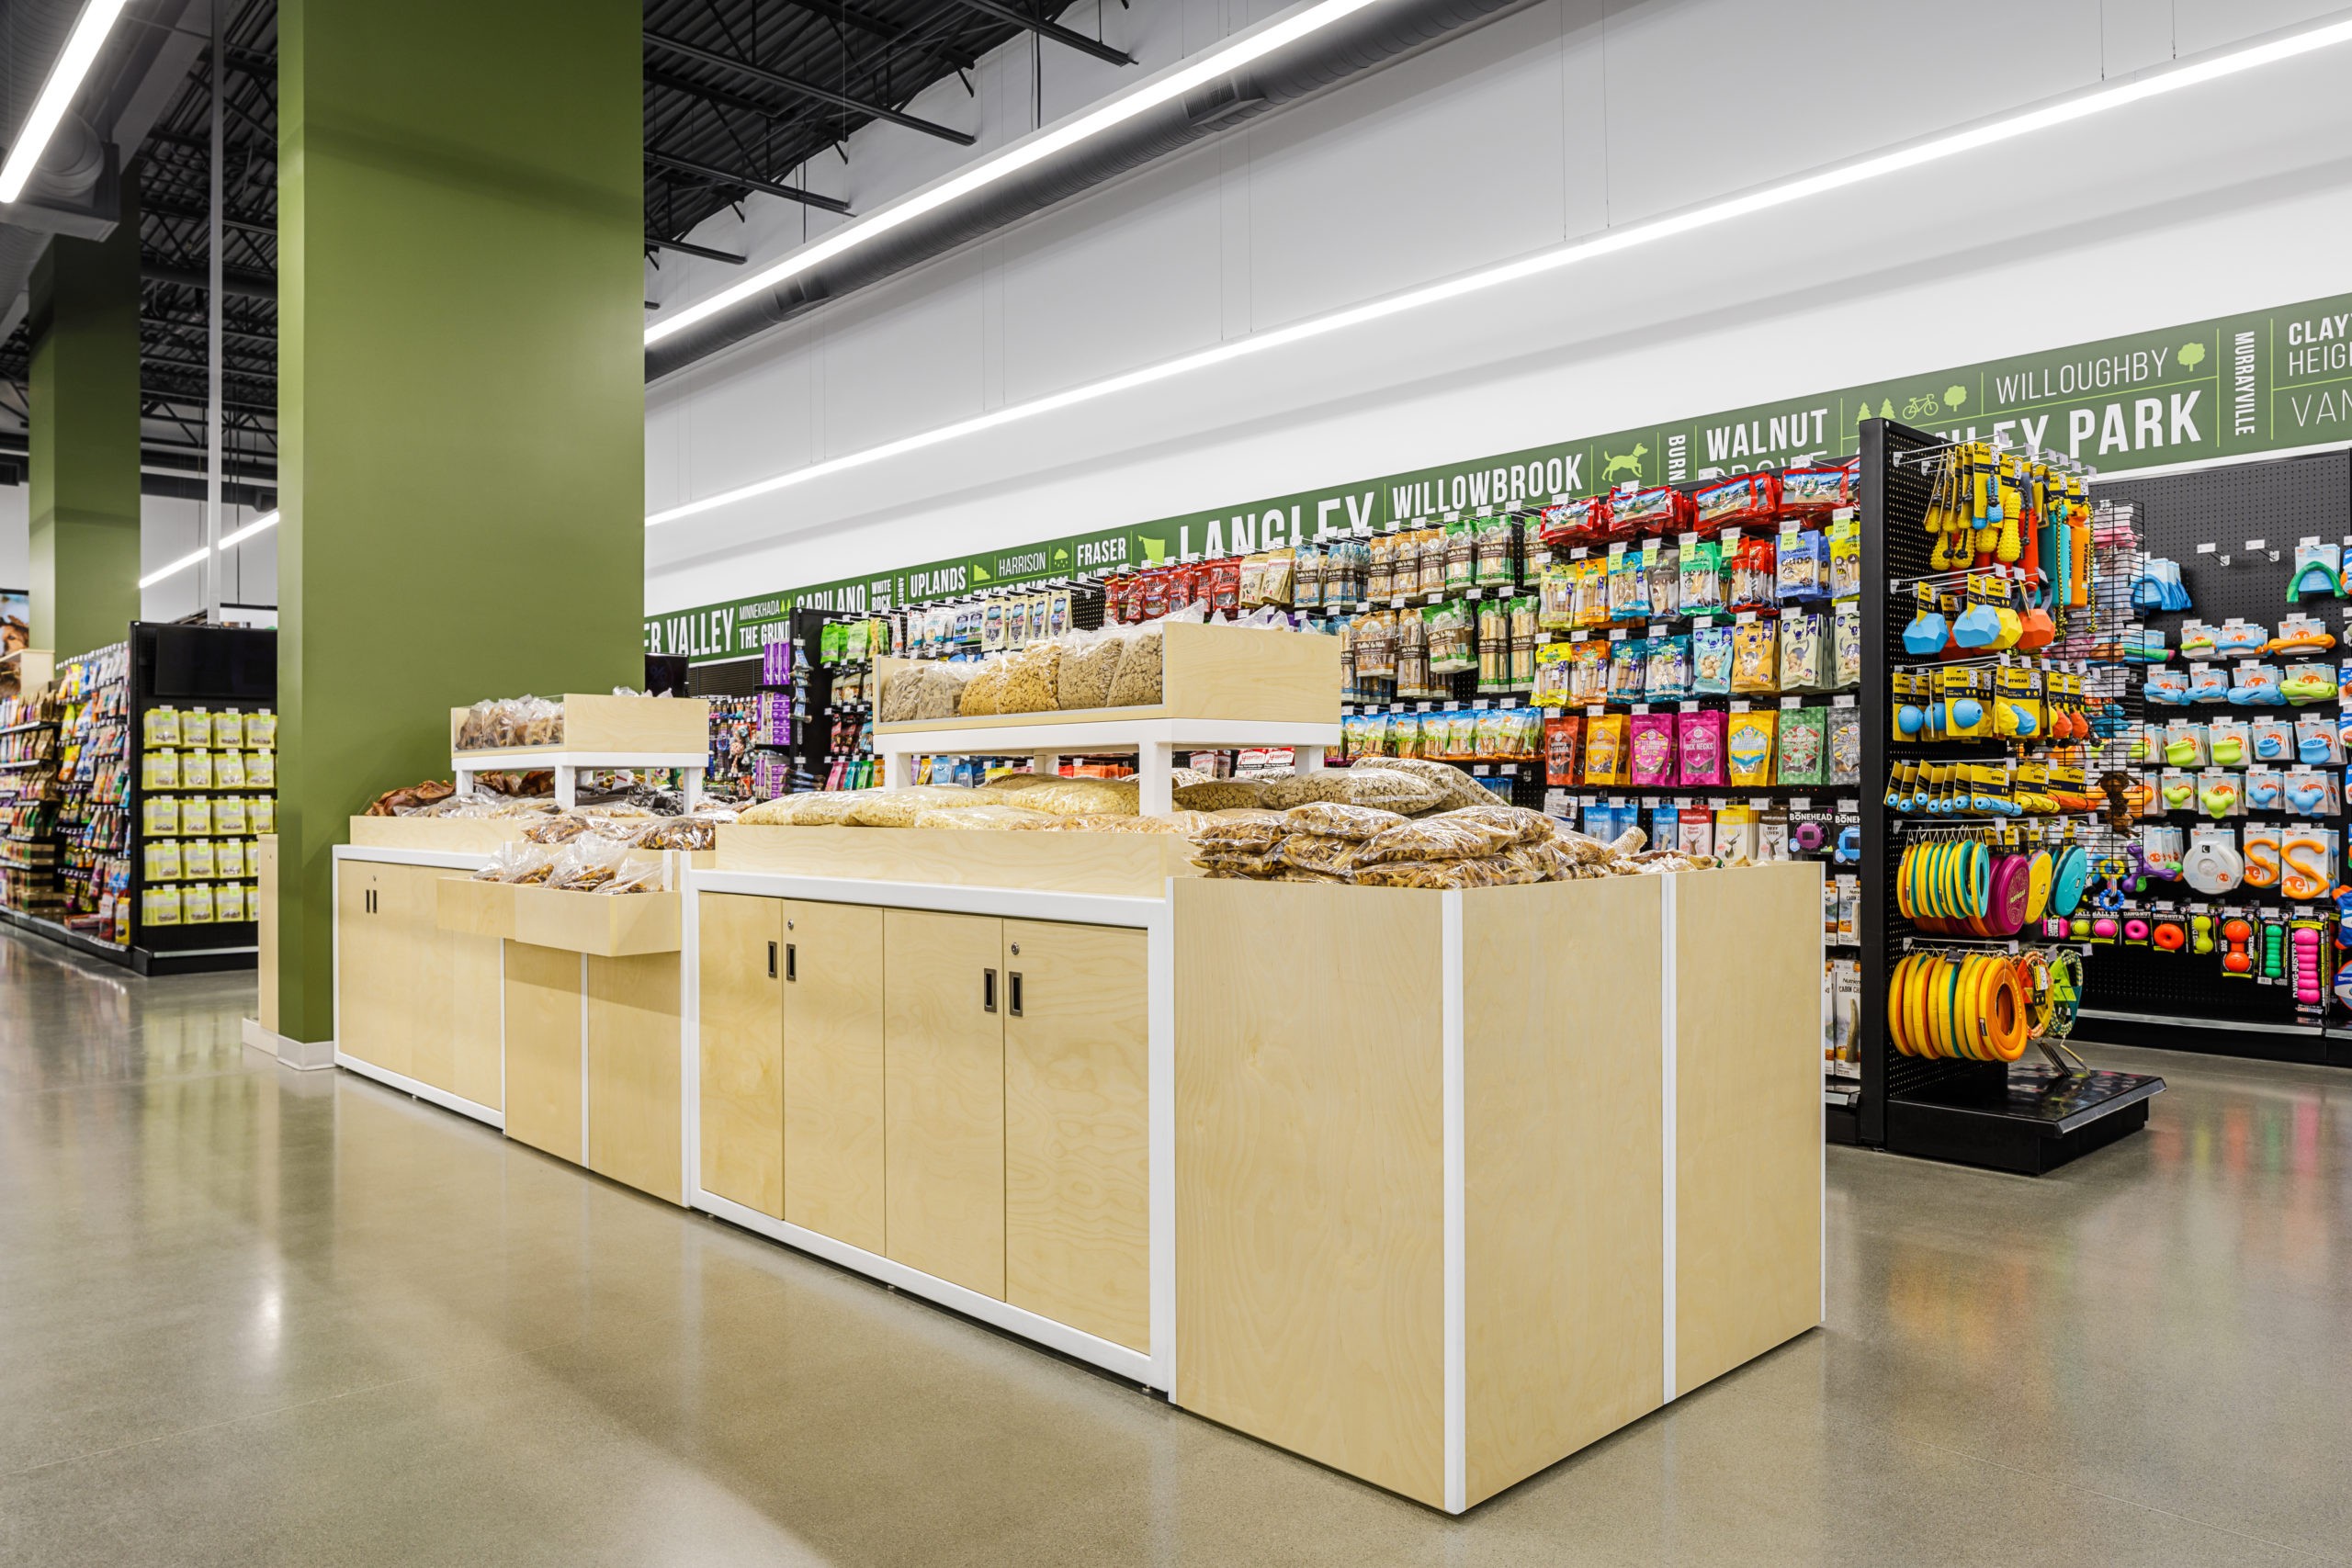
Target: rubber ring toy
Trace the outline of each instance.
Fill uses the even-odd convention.
[[[2167,953],[2178,953],[2188,944],[2188,937],[2187,930],[2178,921],[2164,920],[2155,924],[2150,934],[2151,942],[2156,949]]]
[[[2136,916],[2124,920],[2122,931],[2126,940],[2134,942],[2147,942],[2151,935],[2151,927],[2148,921]]]
[[[2079,908],[2089,874],[2088,856],[2081,846],[2069,844],[2062,851],[2053,868],[2051,907],[2052,913],[2062,917],[2071,917]]]

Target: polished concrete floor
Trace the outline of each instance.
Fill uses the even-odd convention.
[[[8,936],[0,939],[0,1562],[8,1564],[2240,1564],[2352,1560],[2352,1077],[2328,1071],[2101,1051],[2170,1077],[2148,1133],[2041,1181],[1831,1150],[1829,1325],[1452,1521],[792,1253],[631,1194],[347,1074],[294,1074],[237,1044],[251,976],[138,981]]]

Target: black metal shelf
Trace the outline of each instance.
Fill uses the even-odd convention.
[[[1918,463],[1896,460],[1945,445],[1936,436],[1884,420],[1871,420],[1860,430],[1860,500],[1864,626],[1862,726],[1862,842],[1877,864],[1866,872],[1860,914],[1861,976],[1859,1027],[1861,1048],[1861,1094],[1850,1115],[1853,1140],[1905,1155],[2039,1175],[2145,1125],[2148,1101],[2165,1087],[2158,1077],[2096,1071],[2062,1075],[2045,1066],[1906,1057],[1895,1050],[1887,1025],[1885,1001],[1890,977],[1913,931],[1896,908],[1894,879],[1906,829],[1955,819],[1905,818],[1886,807],[1883,785],[1896,744],[1908,755],[2001,755],[2000,742],[1955,740],[1927,744],[1900,740],[1891,732],[1891,671],[1919,662],[1901,647],[1909,605],[1892,585],[1929,573],[1930,542],[1924,526],[1932,481]],[[1834,1138],[1840,1132],[1839,1108],[1832,1107],[1826,1123]],[[2095,973],[2105,950],[2086,966]]]

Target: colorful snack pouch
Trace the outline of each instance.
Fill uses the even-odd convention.
[[[1613,522],[1618,536],[1654,536],[1686,531],[1695,525],[1691,497],[1672,487],[1655,487],[1620,497],[1612,502]]]
[[[1779,626],[1779,689],[1784,693],[1821,690],[1829,683],[1826,677],[1828,654],[1826,619],[1818,612],[1785,614]]]
[[[1614,552],[1607,558],[1607,592],[1610,620],[1618,623],[1642,622],[1649,619],[1648,598],[1643,557],[1632,551]]]
[[[1677,714],[1679,784],[1681,788],[1720,786],[1726,783],[1725,740],[1726,715],[1719,710]]]
[[[1679,551],[1672,547],[1661,547],[1654,541],[1644,547],[1644,575],[1648,614],[1653,620],[1671,617],[1680,613]]]
[[[1838,602],[1833,611],[1833,687],[1842,689],[1859,686],[1861,677],[1862,651],[1862,621],[1859,601]]]
[[[1596,639],[1572,645],[1572,698],[1574,705],[1585,706],[1601,704],[1607,700],[1609,689],[1609,657],[1611,645]]]
[[[1544,739],[1547,785],[1553,787],[1573,787],[1580,782],[1582,752],[1582,728],[1584,721],[1582,715],[1559,715],[1544,718]]]
[[[1777,691],[1777,638],[1775,623],[1756,620],[1732,627],[1733,658],[1728,690],[1737,694],[1770,694]]]
[[[1644,702],[1648,643],[1646,638],[1627,638],[1611,644],[1608,680],[1608,701],[1620,703]]]
[[[1545,565],[1541,574],[1539,589],[1539,625],[1546,630],[1569,630],[1576,626],[1576,591],[1582,563],[1555,562]]]
[[[1734,787],[1770,785],[1779,714],[1773,710],[1755,710],[1727,716],[1725,751],[1729,784]]]
[[[1718,696],[1730,694],[1735,656],[1734,626],[1716,625],[1698,627],[1691,633],[1692,676],[1690,694],[1693,696]]]
[[[1540,517],[1537,536],[1544,544],[1557,548],[1591,545],[1605,537],[1611,525],[1611,502],[1606,495],[1572,501],[1544,509]]]
[[[1783,784],[1820,784],[1826,782],[1827,708],[1804,707],[1781,713],[1778,739],[1778,780]]]
[[[1859,457],[1845,465],[1784,470],[1780,476],[1780,512],[1782,516],[1816,517],[1855,503],[1855,482],[1859,468]]]
[[[1725,604],[1722,573],[1722,547],[1718,540],[1686,536],[1679,552],[1679,601],[1682,614],[1710,613],[1723,609]]]
[[[1676,774],[1676,721],[1679,715],[1645,714],[1631,716],[1628,728],[1629,782],[1635,786],[1651,788],[1672,787]]]
[[[1697,491],[1691,502],[1699,528],[1713,529],[1773,519],[1779,514],[1781,493],[1780,477],[1771,471],[1759,471],[1705,486]]]
[[[1620,784],[1627,782],[1629,761],[1627,743],[1629,719],[1627,716],[1609,715],[1587,720],[1584,778],[1585,784],[1599,785]]]
[[[1644,686],[1646,702],[1680,701],[1691,695],[1691,637],[1685,633],[1649,638]]]

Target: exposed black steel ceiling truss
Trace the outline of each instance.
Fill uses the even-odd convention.
[[[1066,48],[1124,65],[1133,61],[1100,38],[1102,9],[1127,0],[644,0],[645,251],[657,266],[663,252],[740,263],[741,255],[686,238],[704,220],[759,191],[829,213],[850,214],[855,204],[809,188],[806,166],[820,156],[847,159],[845,141],[858,128],[878,121],[960,145],[971,145],[973,116],[909,108],[919,94],[956,77],[968,98],[978,58],[1024,33],[1035,38],[1049,71],[1052,49]],[[277,93],[277,0],[223,0],[229,6],[224,93],[224,266],[233,282],[222,303],[230,478],[272,472],[276,456]],[[200,447],[204,410],[211,65],[208,47],[140,149],[124,156],[141,178],[142,264],[141,413],[175,427]],[[28,348],[21,325],[0,348],[0,402],[21,404]],[[121,26],[140,26],[135,5]]]

